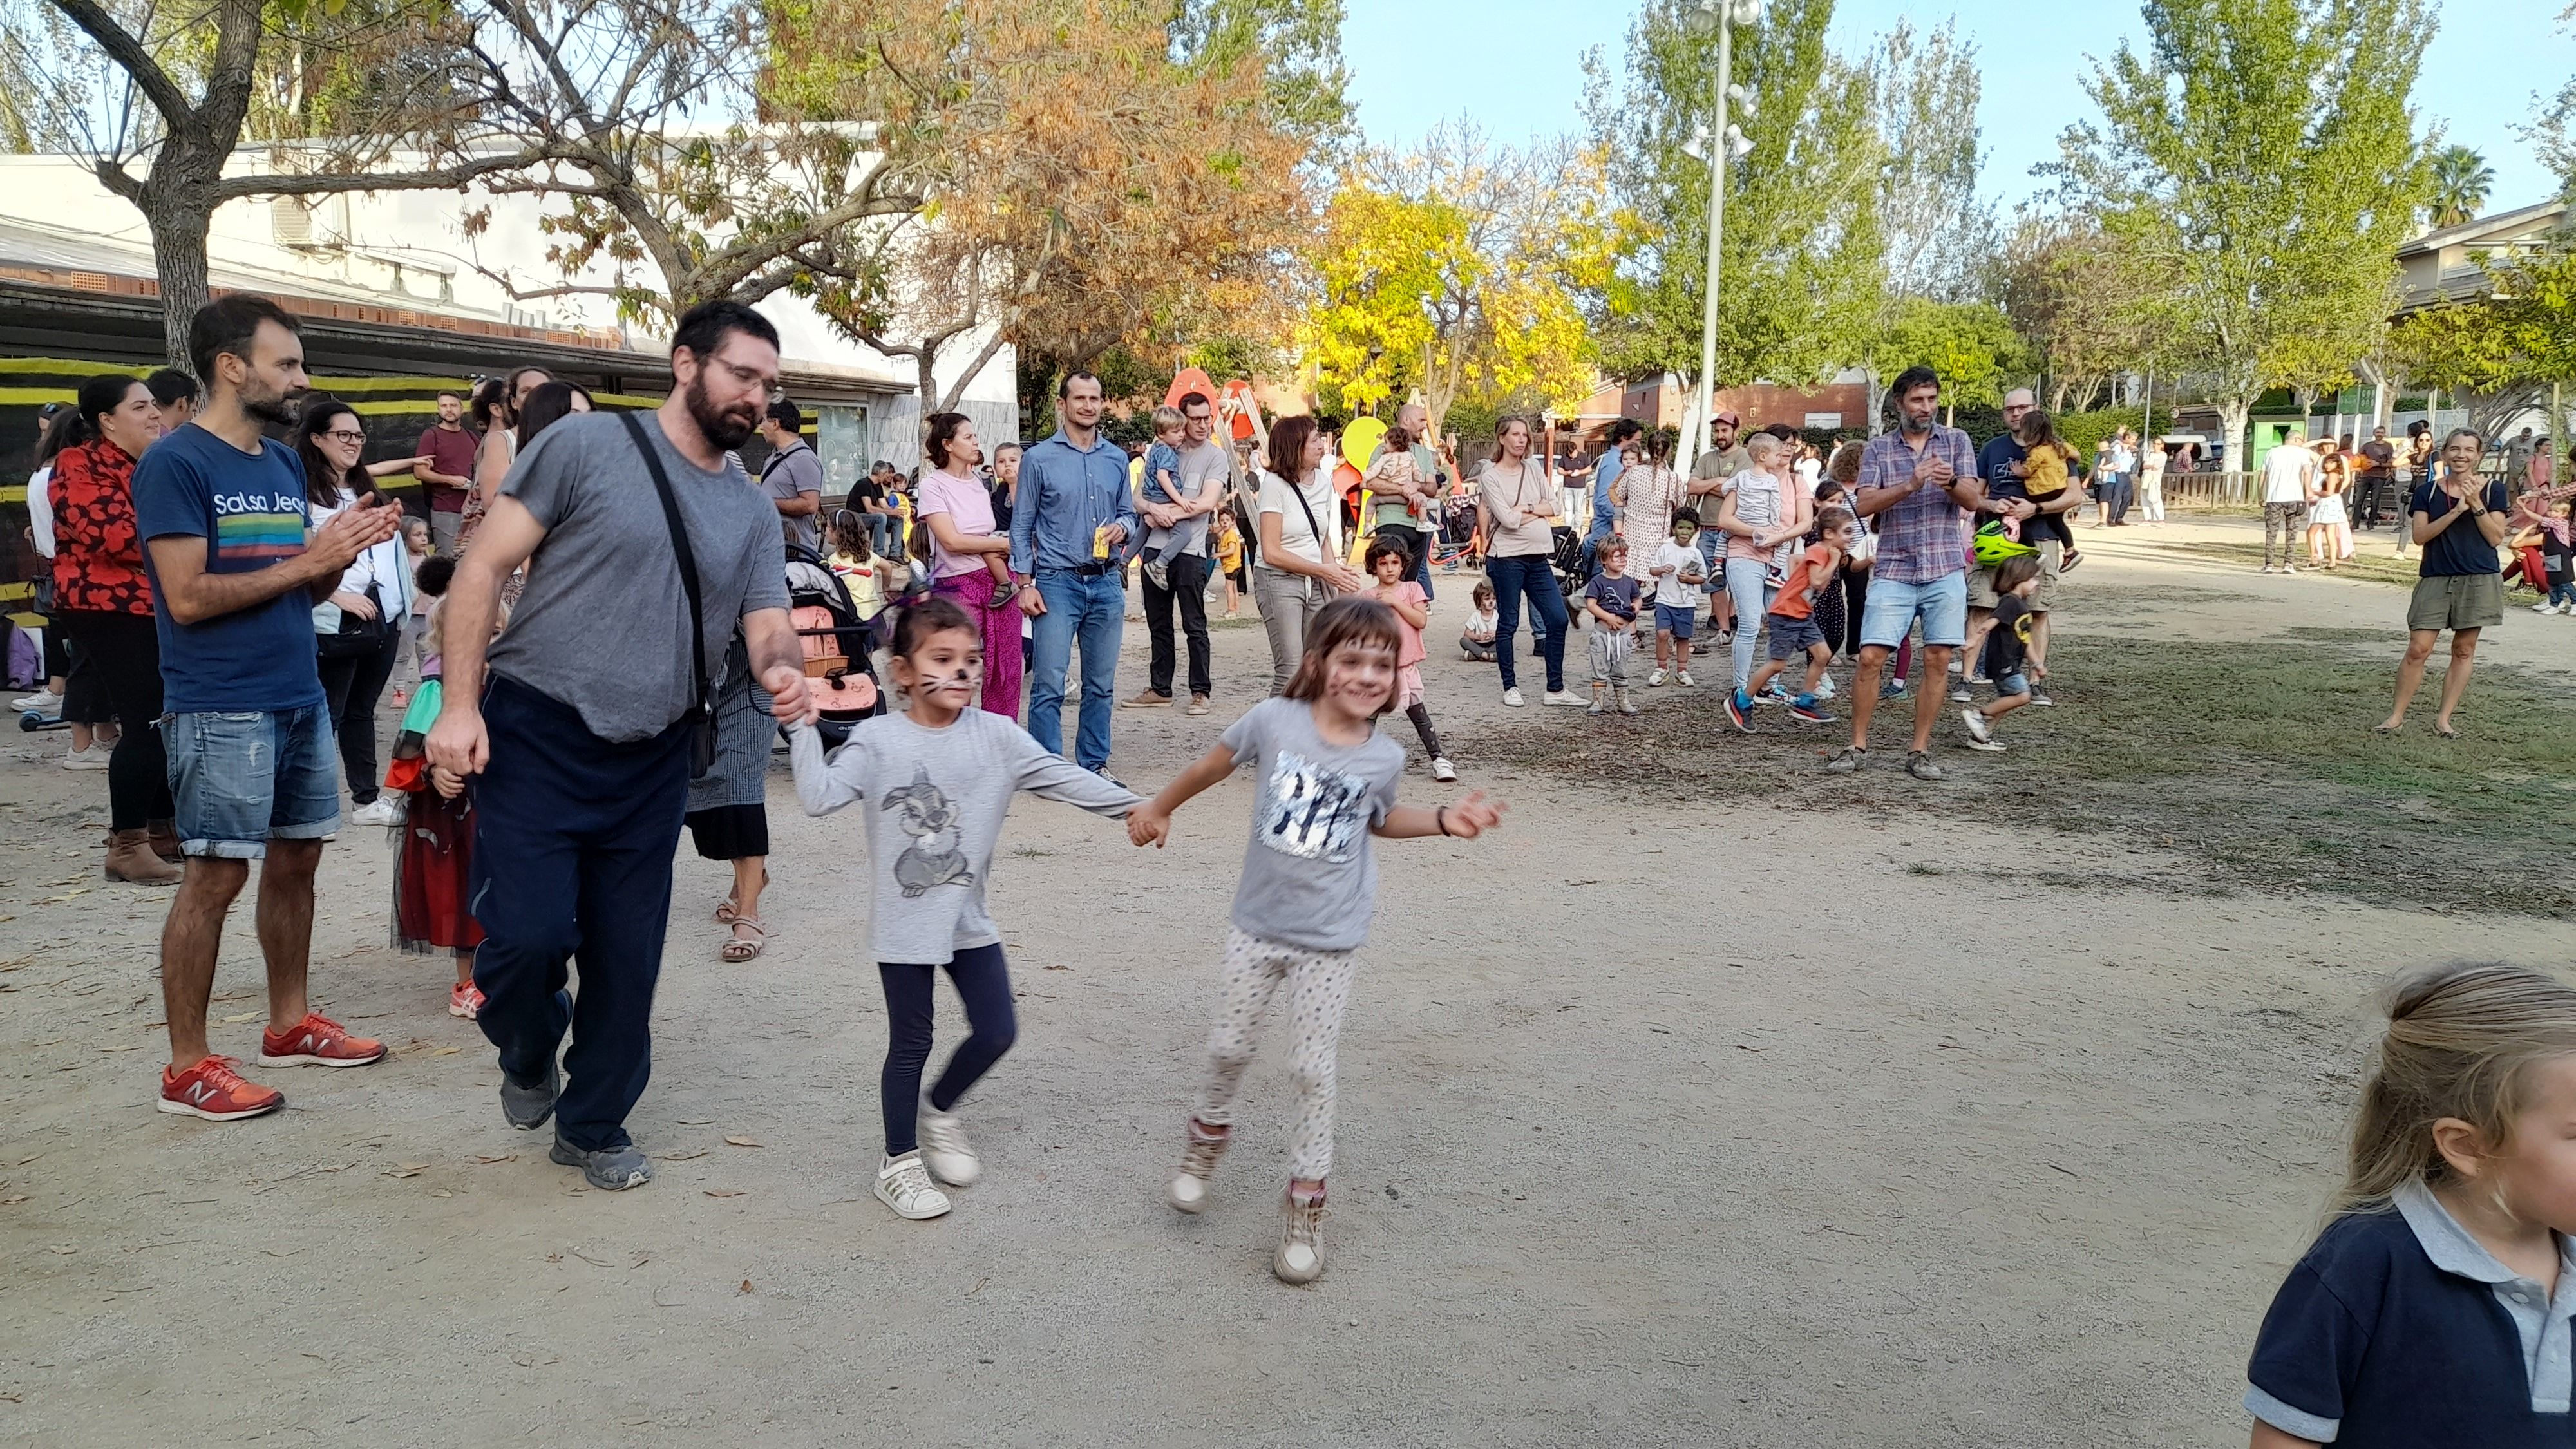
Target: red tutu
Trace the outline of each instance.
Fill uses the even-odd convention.
[[[468,908],[473,818],[468,795],[448,799],[430,788],[410,793],[395,873],[394,927],[397,944],[414,951],[465,950],[480,945],[484,933]]]

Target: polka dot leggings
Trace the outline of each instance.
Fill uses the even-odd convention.
[[[1315,950],[1272,941],[1230,927],[1222,967],[1223,1002],[1209,1041],[1209,1076],[1194,1116],[1211,1127],[1231,1124],[1230,1106],[1243,1072],[1254,1058],[1256,1029],[1275,990],[1283,981],[1287,984],[1291,1038],[1290,1070],[1298,1101],[1291,1151],[1291,1176],[1307,1180],[1326,1179],[1332,1166],[1336,1048],[1355,966],[1355,952]]]

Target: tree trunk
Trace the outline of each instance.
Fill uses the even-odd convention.
[[[208,247],[213,202],[210,189],[221,173],[222,152],[210,150],[204,136],[174,133],[166,139],[138,193],[133,199],[146,219],[153,247],[163,317],[165,357],[172,366],[195,373],[187,342],[189,326],[197,310],[210,299]]]
[[[2222,437],[2222,454],[2228,471],[2251,472],[2252,464],[2248,450],[2247,423],[2253,398],[2252,394],[2234,394],[2212,398],[2220,418]]]

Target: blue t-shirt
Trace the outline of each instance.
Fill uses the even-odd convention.
[[[1583,597],[1586,601],[1599,603],[1603,609],[1617,617],[1633,621],[1638,611],[1639,580],[1625,576],[1613,578],[1605,574],[1595,576],[1586,587]]]
[[[2496,546],[2488,541],[2472,516],[2462,511],[2444,530],[2422,545],[2420,577],[2460,576],[2499,573],[2500,562]],[[2423,483],[2414,489],[2408,513],[2421,513],[2438,520],[2455,506],[2455,500],[2436,483]],[[2499,480],[2486,483],[2481,506],[2500,515],[2506,513],[2510,503],[2505,485]]]
[[[1984,482],[1986,496],[1991,499],[2021,499],[2028,497],[2025,480],[2011,473],[2010,466],[2026,462],[2026,449],[2008,432],[1991,437],[1980,450],[1978,462],[1980,476]]]
[[[304,553],[308,518],[303,465],[291,449],[265,438],[259,455],[248,455],[193,422],[170,433],[148,449],[132,477],[137,516],[149,569],[151,539],[185,535],[207,540],[207,574],[251,573]],[[193,624],[176,623],[164,603],[155,573],[156,617],[166,709],[174,713],[280,711],[322,703],[326,697],[318,678],[311,596],[296,588],[249,608]]]
[[[2285,1433],[2350,1449],[2412,1449],[2450,1445],[2524,1449],[2576,1444],[2569,1408],[2567,1285],[2556,1304],[2497,1264],[2416,1187],[2402,1191],[2396,1206],[2346,1214],[2327,1227],[2286,1278],[2264,1319],[2248,1367],[2247,1409]]]

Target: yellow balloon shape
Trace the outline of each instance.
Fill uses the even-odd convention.
[[[1354,419],[1345,429],[1341,438],[1342,455],[1345,461],[1365,475],[1372,455],[1385,436],[1388,424],[1371,416]]]

